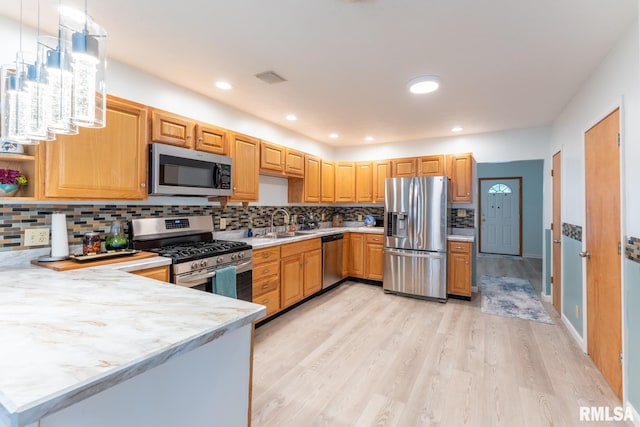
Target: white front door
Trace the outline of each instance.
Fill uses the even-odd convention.
[[[481,179],[481,233],[480,252],[511,255],[520,255],[520,231],[521,227],[520,204],[520,178],[511,178],[507,179]]]

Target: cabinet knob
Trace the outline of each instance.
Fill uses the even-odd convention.
[[[270,286],[267,284],[266,284],[262,286],[262,289],[266,289]]]
[[[266,269],[262,271],[264,272],[262,273],[266,273],[265,274],[270,272],[270,269]]]
[[[147,187],[146,186],[146,183],[142,183],[139,185],[143,188]]]

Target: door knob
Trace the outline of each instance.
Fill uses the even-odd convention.
[[[559,239],[555,239],[554,238],[553,243],[557,244],[561,243],[561,240]]]
[[[579,253],[579,256],[583,258],[588,258],[586,259],[590,258],[591,255],[589,251],[583,251]]]

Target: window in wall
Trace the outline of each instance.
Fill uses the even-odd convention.
[[[512,193],[512,192],[511,188],[507,185],[498,183],[492,186],[488,191],[489,194],[508,194]]]

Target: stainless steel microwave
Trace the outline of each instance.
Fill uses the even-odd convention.
[[[158,143],[149,144],[149,195],[200,196],[232,196],[232,159],[229,157]]]

